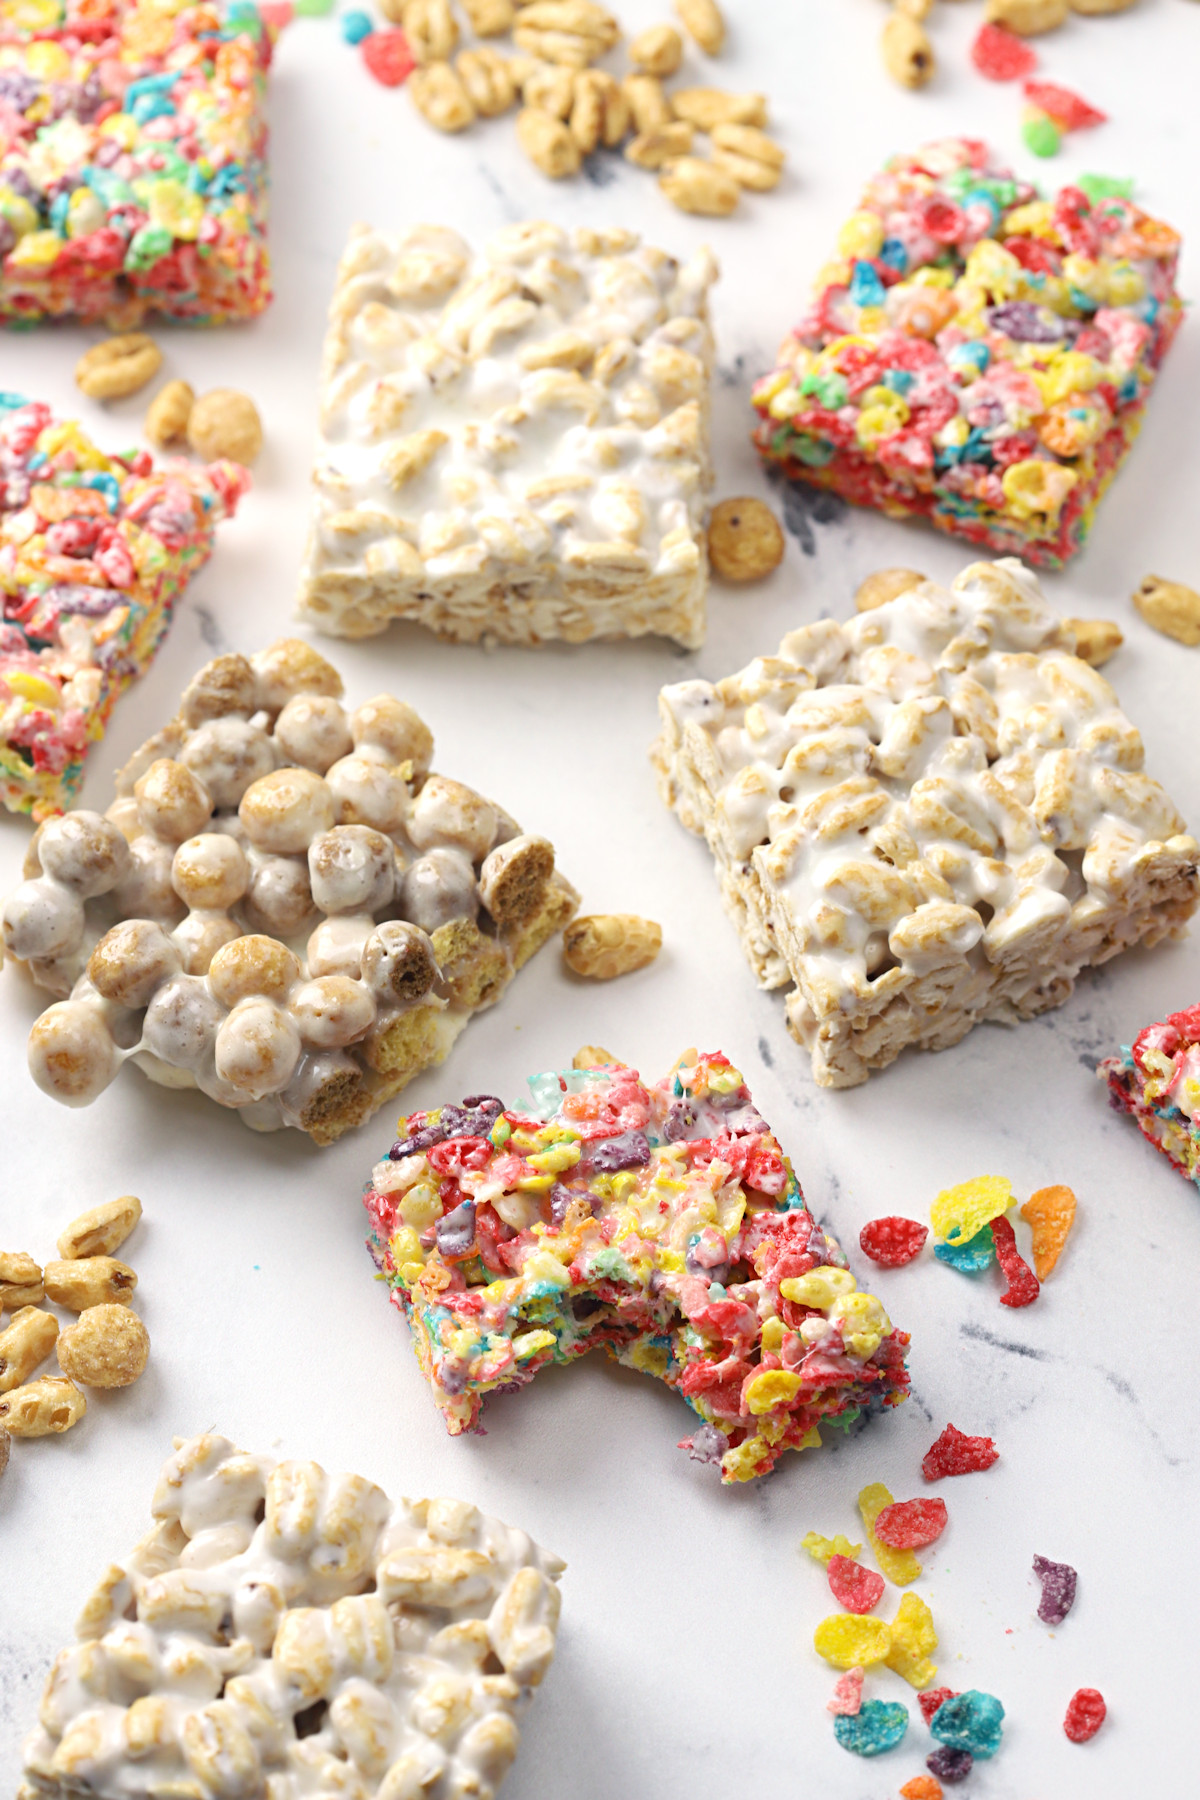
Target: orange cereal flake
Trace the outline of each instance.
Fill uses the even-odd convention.
[[[1020,1215],[1032,1228],[1032,1249],[1035,1271],[1039,1281],[1044,1281],[1056,1265],[1074,1222],[1077,1202],[1073,1190],[1063,1185],[1054,1185],[1036,1191],[1020,1208]]]

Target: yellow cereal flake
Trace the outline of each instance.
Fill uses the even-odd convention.
[[[830,1539],[811,1531],[801,1541],[801,1547],[823,1566],[827,1567],[832,1557],[837,1554],[856,1561],[861,1556],[863,1544],[853,1544],[841,1533]]]
[[[821,1265],[802,1276],[785,1278],[780,1284],[780,1290],[784,1298],[796,1303],[823,1310],[829,1308],[837,1298],[856,1290],[856,1279],[849,1271],[831,1265]]]
[[[1039,1281],[1044,1281],[1054,1268],[1073,1225],[1076,1209],[1076,1197],[1069,1187],[1058,1185],[1037,1190],[1020,1208],[1020,1216],[1030,1224],[1032,1229],[1032,1249],[1035,1271]]]
[[[751,1379],[745,1390],[745,1399],[751,1413],[757,1416],[770,1412],[780,1405],[786,1405],[793,1400],[803,1384],[803,1377],[797,1373],[781,1369],[764,1371]]]
[[[925,1601],[916,1594],[910,1593],[902,1596],[896,1616],[891,1625],[892,1645],[885,1659],[886,1666],[919,1690],[928,1687],[937,1674],[937,1666],[929,1660],[928,1653],[937,1648],[938,1640],[930,1609]]]
[[[972,1238],[995,1218],[1006,1212],[1013,1202],[1012,1185],[1005,1177],[981,1176],[939,1193],[931,1208],[931,1222],[937,1237],[963,1242]]]
[[[884,1484],[874,1483],[862,1488],[858,1497],[859,1508],[872,1550],[879,1567],[886,1577],[898,1586],[905,1586],[918,1578],[922,1571],[922,1566],[913,1551],[906,1549],[897,1550],[883,1543],[875,1536],[874,1523],[879,1513],[893,1502],[893,1497]]]
[[[846,1670],[856,1667],[864,1668],[884,1662],[892,1648],[892,1628],[887,1622],[871,1617],[841,1613],[828,1616],[818,1626],[814,1635],[814,1647],[823,1658],[835,1667]]]

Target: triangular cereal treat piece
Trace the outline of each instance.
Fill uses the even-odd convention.
[[[1200,1007],[1200,1003],[1143,1028],[1130,1046],[1099,1064],[1098,1074],[1108,1082],[1113,1108],[1130,1113],[1147,1140],[1161,1150],[1181,1173],[1200,1186]],[[1074,1216],[1073,1197],[1070,1209],[1055,1209],[1060,1223],[1051,1227],[1051,1207],[1042,1194],[1031,1199],[1040,1201],[1044,1251],[1052,1260],[1036,1264],[1038,1276],[1052,1268]],[[1066,1193],[1070,1190],[1045,1190],[1045,1194]],[[1039,1249],[1035,1238],[1035,1260]]]

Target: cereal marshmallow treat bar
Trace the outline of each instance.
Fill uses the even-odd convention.
[[[393,619],[412,619],[451,639],[537,643],[658,633],[691,647],[704,640],[707,573],[701,499],[709,482],[708,393],[713,354],[706,299],[717,269],[705,250],[683,265],[624,230],[565,229],[540,221],[506,227],[477,255],[453,232],[424,225],[395,233],[358,228],[341,261],[325,347],[322,422],[315,474],[316,500],[299,613],[330,634],[357,637],[378,633]]]
[[[619,1361],[665,1381],[685,1398],[700,1421],[680,1447],[719,1468],[726,1482],[748,1480],[771,1469],[785,1450],[817,1446],[823,1419],[845,1427],[864,1409],[898,1405],[907,1395],[906,1334],[894,1328],[877,1299],[857,1290],[842,1253],[809,1213],[795,1175],[737,1071],[722,1054],[690,1051],[670,1075],[651,1088],[630,1068],[615,1064],[532,1077],[530,1103],[506,1110],[498,1098],[479,1096],[400,1120],[401,1138],[374,1171],[364,1197],[373,1228],[369,1248],[410,1325],[418,1361],[452,1435],[476,1428],[485,1395],[525,1383],[548,1362],[568,1363],[600,1345]]]
[[[356,1800],[494,1796],[519,1747],[517,1719],[553,1661],[564,1563],[522,1533],[454,1498],[393,1501],[360,1475],[329,1476],[319,1465],[245,1454],[223,1437],[207,1435],[177,1442],[153,1495],[151,1528],[126,1557],[110,1565],[77,1621],[75,1643],[59,1654],[48,1677],[37,1726],[25,1742],[21,1800],[87,1795],[96,1800],[294,1800],[321,1795]]]
[[[234,511],[250,480],[244,468],[226,461],[203,467],[181,460],[157,465],[145,449],[111,457],[100,452],[76,422],[57,420],[46,405],[0,392],[0,729],[0,788],[5,806],[43,819],[63,809],[79,786],[87,747],[100,738],[121,690],[148,666],[171,619],[175,601],[212,551],[215,526]]]
[[[215,325],[253,316],[271,299],[265,231],[266,189],[264,81],[271,40],[251,0],[231,0],[228,5],[184,4],[176,0],[5,0],[0,13],[0,320],[23,324],[70,315],[127,330],[153,311],[178,321]]]
[[[1146,1138],[1164,1153],[1181,1173],[1200,1186],[1200,1004],[1144,1028],[1130,1046],[1099,1064],[1098,1074],[1108,1082],[1112,1106],[1131,1115]]]
[[[523,963],[574,916],[579,896],[555,870],[554,848],[468,786],[432,771],[433,737],[412,706],[383,694],[347,713],[338,672],[304,642],[284,639],[252,658],[218,656],[187,687],[178,717],[140,749],[117,777],[118,796],[106,815],[77,811],[41,826],[30,847],[25,880],[3,908],[4,949],[59,999],[35,1022],[28,1047],[31,1072],[42,1089],[71,1106],[93,1102],[128,1059],[166,1088],[195,1087],[261,1131],[296,1125],[324,1145],[359,1123],[423,1069],[442,1061],[473,1014],[495,1002]]]
[[[822,271],[812,307],[781,347],[777,366],[754,390],[760,452],[790,475],[897,518],[918,517],[974,544],[1045,567],[1059,567],[1083,545],[1101,496],[1133,443],[1156,373],[1183,315],[1175,284],[1179,236],[1124,198],[1090,199],[1070,185],[1048,201],[1014,177],[978,140],[948,139],[892,160],[867,184],[858,209],[841,229],[837,258]]]
[[[655,754],[663,797],[689,829],[706,836],[719,870],[722,895],[761,987],[788,986],[788,1023],[823,1086],[854,1086],[910,1046],[945,1049],[982,1020],[1024,1020],[1067,999],[1079,972],[1132,946],[1180,934],[1197,904],[1199,847],[1162,788],[1142,771],[1143,743],[1102,675],[1070,654],[1071,634],[1046,609],[1035,578],[1014,559],[966,568],[949,591],[924,581],[844,625],[825,619],[785,636],[778,652],[715,684],[694,679],[662,690],[663,729]]]

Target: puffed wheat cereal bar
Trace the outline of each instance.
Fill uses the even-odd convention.
[[[99,450],[76,421],[58,420],[48,406],[12,393],[0,393],[0,748],[0,793],[7,808],[42,820],[64,809],[79,787],[87,748],[101,738],[119,693],[149,666],[183,589],[211,554],[216,524],[233,513],[251,478],[242,466],[223,460],[204,467],[178,459],[157,463],[145,449],[109,456]]]
[[[151,1529],[120,1562],[111,1563],[76,1623],[76,1641],[57,1656],[46,1683],[37,1725],[26,1740],[20,1800],[87,1795],[96,1800],[292,1800],[335,1793],[351,1800],[427,1795],[493,1796],[519,1749],[518,1720],[554,1656],[563,1561],[468,1502],[446,1498],[393,1501],[360,1475],[328,1475],[318,1464],[245,1454],[222,1436],[177,1441],[153,1496]]]
[[[1182,318],[1176,286],[1179,234],[1123,197],[1090,198],[1074,185],[1043,201],[976,139],[946,139],[894,158],[871,180],[839,236],[836,256],[818,278],[814,301],[752,396],[761,421],[754,436],[764,459],[794,477],[896,518],[917,517],[973,544],[1041,566],[1059,568],[1083,545],[1102,495],[1133,443],[1160,365]]]
[[[1132,1044],[1100,1063],[1097,1073],[1107,1082],[1113,1109],[1129,1113],[1149,1142],[1163,1152],[1180,1172],[1200,1187],[1200,1004],[1142,1028]]]
[[[809,1213],[797,1179],[738,1072],[723,1054],[688,1051],[668,1077],[649,1087],[632,1068],[617,1064],[533,1076],[526,1105],[507,1109],[498,1097],[478,1096],[400,1120],[400,1138],[374,1170],[363,1197],[373,1227],[367,1246],[409,1324],[416,1356],[452,1436],[476,1429],[486,1394],[526,1383],[550,1362],[569,1363],[600,1345],[622,1363],[663,1380],[686,1400],[699,1421],[681,1447],[734,1483],[767,1473],[785,1450],[818,1446],[821,1421],[845,1428],[863,1411],[898,1406],[907,1395],[907,1334],[893,1327],[878,1300],[858,1291],[841,1250]]]
[[[1161,786],[1143,772],[1143,742],[1102,675],[1069,653],[1073,635],[1047,610],[1035,577],[1015,559],[970,565],[948,591],[924,581],[843,625],[828,619],[790,632],[777,651],[718,683],[690,680],[661,691],[662,732],[654,753],[662,795],[688,829],[705,836],[716,861],[723,899],[761,987],[791,987],[786,1009],[792,1035],[811,1053],[814,1076],[822,1086],[855,1086],[909,1047],[946,1049],[982,1020],[1025,1020],[1067,999],[1079,972],[1130,947],[1180,935],[1197,904],[1199,847]]]
[[[4,147],[0,162],[0,319],[19,324],[72,316],[128,331],[152,312],[182,322],[219,325],[259,314],[271,297],[265,229],[267,195],[265,81],[273,37],[251,0],[232,0],[225,6],[108,0],[18,0],[0,11],[0,107],[4,116]]]
[[[704,639],[707,569],[702,522],[703,493],[711,481],[708,414],[713,350],[706,298],[718,271],[706,249],[683,265],[624,230],[574,230],[534,221],[506,227],[477,254],[453,231],[421,225],[399,233],[357,228],[341,261],[325,346],[321,429],[314,478],[316,494],[299,614],[332,635],[359,637],[381,632],[392,619],[411,619],[452,640],[533,643],[657,633],[692,648]]]

